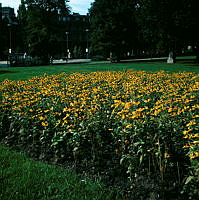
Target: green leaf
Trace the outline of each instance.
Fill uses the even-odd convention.
[[[186,180],[185,184],[188,184],[194,177],[193,176],[189,176]]]
[[[21,128],[19,132],[20,135],[24,135],[25,133],[25,132],[24,128]]]
[[[143,155],[141,155],[140,158],[140,165],[142,163],[143,159]]]

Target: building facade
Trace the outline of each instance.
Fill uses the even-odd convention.
[[[0,2],[0,22],[2,19],[2,4]]]
[[[12,24],[16,22],[16,16],[14,10],[14,8],[6,7],[2,7],[1,11],[2,9],[2,13],[1,16],[2,20],[3,20],[10,24]]]

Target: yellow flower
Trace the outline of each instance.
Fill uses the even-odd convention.
[[[185,126],[189,127],[197,124],[196,123],[193,119],[192,121],[189,122],[191,123],[189,123]]]
[[[143,101],[145,102],[146,103],[147,103],[151,101],[152,100],[148,99]]]
[[[42,121],[42,126],[47,127],[49,125],[47,121],[43,122]]]
[[[140,108],[135,111],[137,112],[141,112],[145,110],[145,108]]]
[[[56,122],[56,126],[58,126],[61,122],[61,120],[59,120]]]
[[[189,157],[192,159],[199,157],[199,152],[194,152],[190,154],[189,153]]]
[[[128,124],[126,127],[127,129],[132,127],[132,124]]]
[[[41,121],[47,119],[45,117],[41,116],[39,118]]]
[[[198,137],[199,139],[199,133],[197,133],[192,135],[191,134],[190,138],[197,138]]]
[[[191,143],[195,144],[199,144],[199,141],[194,141]]]
[[[170,154],[166,153],[164,153],[164,158],[169,158],[170,156]]]
[[[192,146],[188,144],[186,145],[185,145],[182,147],[186,149],[187,148],[191,148]]]
[[[54,109],[55,108],[51,107],[50,110],[53,111]]]
[[[168,112],[172,112],[173,110],[174,109],[170,108],[169,107]]]
[[[185,130],[184,129],[183,134],[185,134],[185,135],[191,131],[193,130],[191,129],[187,129],[189,130]]]

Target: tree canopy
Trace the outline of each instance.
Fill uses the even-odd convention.
[[[91,24],[92,34],[91,36],[92,48],[95,53],[103,52],[104,56],[111,52],[119,59],[123,53],[127,51],[133,47],[131,46],[135,46],[137,34],[136,35],[137,29],[135,21],[135,8],[135,1],[112,0],[106,1],[108,0],[96,0],[92,5],[90,10]]]
[[[89,43],[91,43],[91,47],[89,51],[92,55],[102,55],[106,57],[112,56],[117,61],[128,56],[135,57],[169,56],[169,52],[173,52],[174,59],[176,55],[184,55],[189,53],[196,55],[199,63],[199,32],[197,27],[199,26],[199,11],[198,13],[199,4],[198,0],[131,0],[126,1],[122,0],[95,0],[92,4],[89,12],[91,27],[89,29]],[[71,30],[70,39],[73,38],[74,43],[72,48],[82,46],[84,50],[87,38],[82,45],[82,39],[75,32],[75,25],[80,31],[81,22],[75,23],[61,20],[71,13],[68,4],[68,0],[21,0],[21,4],[18,11],[18,17],[17,26],[12,26],[13,42],[13,47],[19,52],[26,52],[30,55],[40,57],[47,64],[50,57],[64,52],[66,44],[66,37],[65,32]],[[6,22],[0,22],[0,43],[1,41],[0,51],[2,55],[7,55],[9,46],[9,30]],[[88,29],[87,24],[86,27],[82,23],[82,29]],[[88,35],[85,31],[84,36]]]
[[[20,20],[23,24],[24,30],[26,34],[25,39],[26,46],[29,50],[29,54],[33,56],[37,56],[41,58],[44,63],[48,63],[51,56],[55,55],[59,52],[60,48],[61,41],[63,41],[64,33],[64,29],[61,25],[59,18],[62,14],[63,15],[69,14],[70,10],[67,4],[68,0],[22,0],[21,5],[19,9],[18,16]]]
[[[104,0],[95,0],[90,10],[91,19],[92,37],[91,39],[93,48],[96,50],[107,53],[108,50],[114,52],[119,56],[120,56],[131,49],[136,50],[140,56],[143,53],[150,55],[167,55],[171,50],[176,56],[176,53],[181,53],[187,49],[187,46],[191,45],[199,58],[198,51],[199,47],[198,40],[198,32],[196,29],[199,19],[197,8],[198,10],[198,0],[192,0],[188,1],[184,0],[131,0],[127,1],[117,0],[112,0],[108,1]]]

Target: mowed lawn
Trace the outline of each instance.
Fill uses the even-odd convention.
[[[154,72],[162,70],[170,72],[195,72],[199,73],[199,64],[185,63],[167,64],[166,62],[158,63],[160,62],[150,63],[114,63],[116,64],[100,62],[98,63],[94,63],[90,62],[92,63],[77,64],[55,65],[48,66],[28,67],[18,67],[4,68],[0,68],[0,81],[7,79],[14,80],[23,80],[31,78],[34,76],[40,76],[46,74],[46,75],[57,74],[63,72],[69,73],[76,72],[84,72],[105,71],[122,71],[130,69],[135,70],[150,71]]]
[[[119,192],[115,190],[111,190],[107,188],[103,184],[98,181],[92,181],[85,177],[76,174],[69,169],[65,169],[57,166],[50,165],[27,158],[25,154],[15,152],[10,150],[4,146],[0,145],[0,199],[3,200],[103,200],[122,199],[117,196]]]

